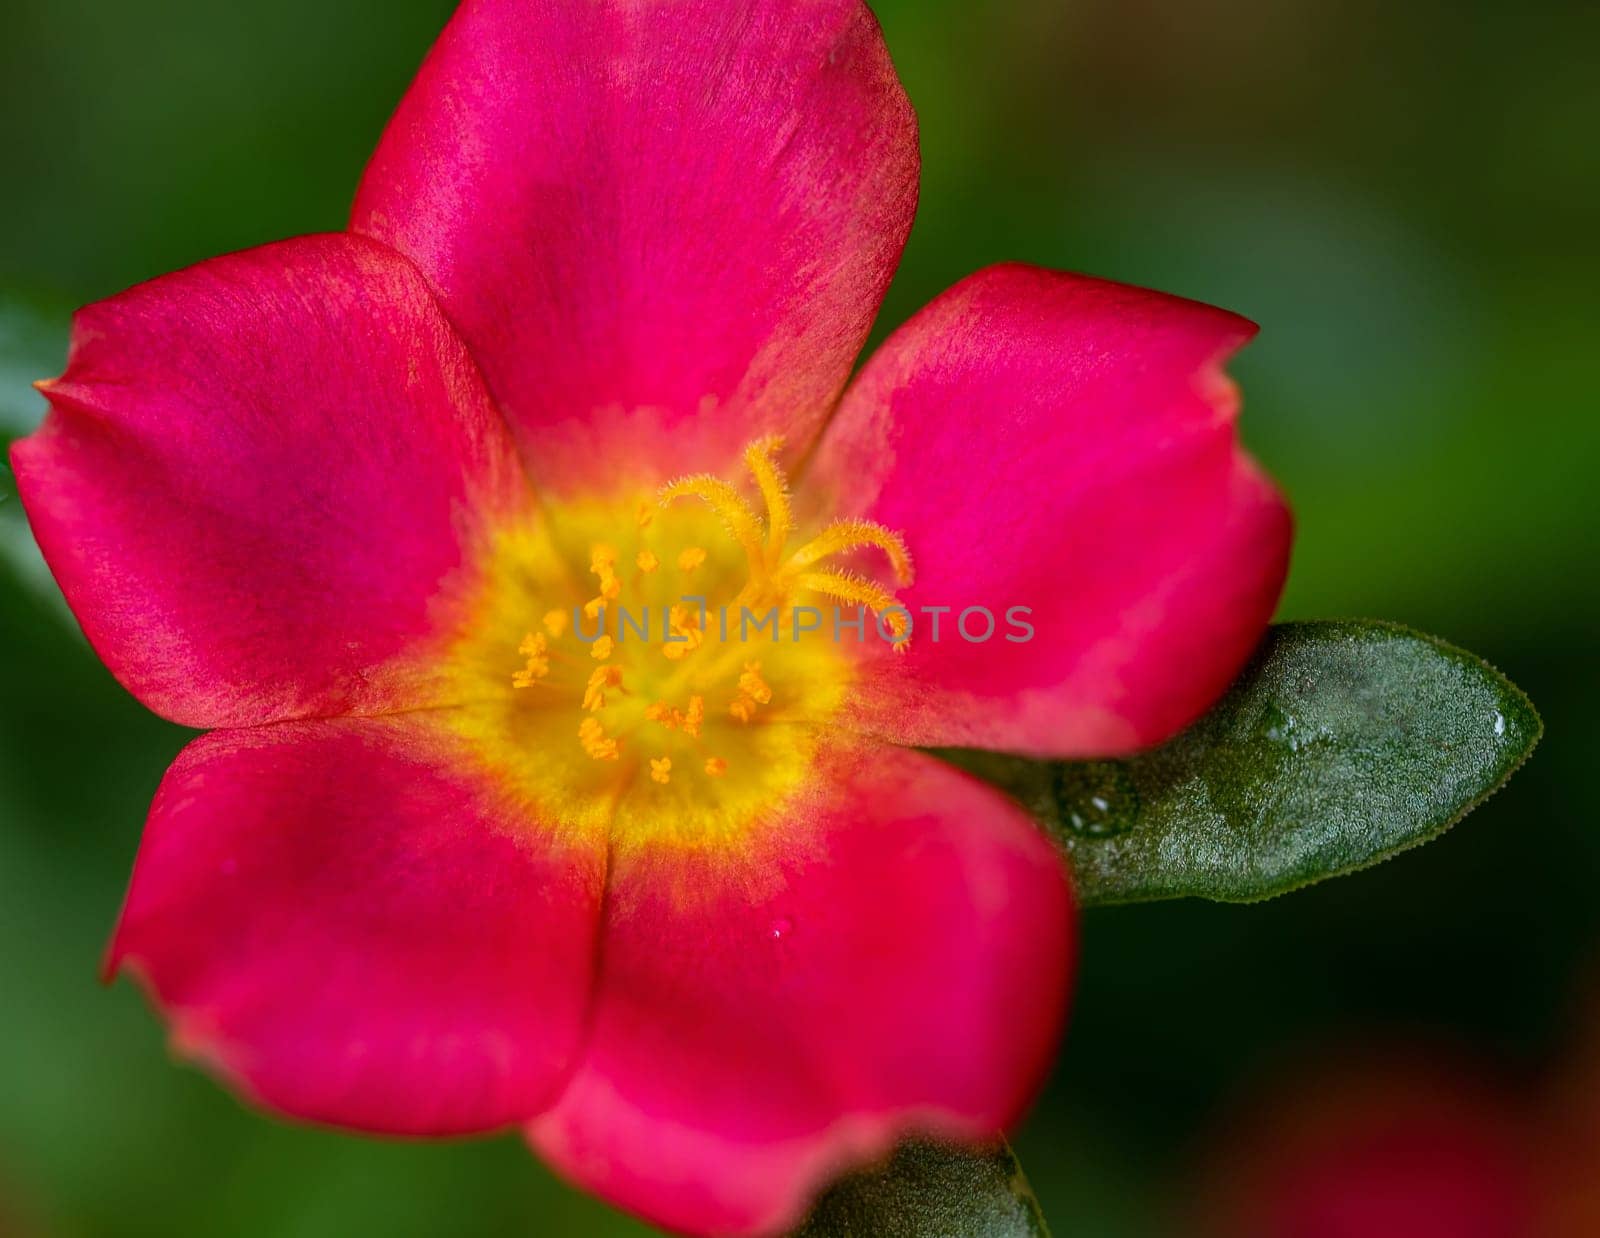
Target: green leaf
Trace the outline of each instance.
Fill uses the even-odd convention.
[[[42,417],[46,407],[44,399],[31,387],[34,381],[61,373],[66,352],[70,316],[62,306],[9,293],[0,293],[0,441],[30,433]]]
[[[1032,1191],[1010,1148],[1003,1144],[989,1151],[964,1150],[925,1141],[903,1144],[885,1167],[844,1178],[823,1196],[794,1238],[1049,1238],[1049,1232]]]
[[[8,464],[10,442],[33,431],[45,413],[46,401],[31,387],[34,380],[60,373],[66,353],[71,318],[64,305],[35,298],[24,298],[11,293],[0,293],[0,566],[12,567],[21,578],[44,596],[60,599],[23,519],[14,477]]]
[[[1252,902],[1372,865],[1437,837],[1503,784],[1529,755],[1543,731],[1539,716],[1526,696],[1492,666],[1441,641],[1386,622],[1332,621],[1275,625],[1230,691],[1206,717],[1165,745],[1133,759],[1085,763],[1043,762],[984,752],[947,750],[938,754],[1003,788],[1027,807],[1069,856],[1080,898],[1087,906],[1190,896],[1229,902]]]

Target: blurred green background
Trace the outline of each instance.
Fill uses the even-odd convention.
[[[1055,1080],[1017,1145],[1059,1236],[1169,1235],[1193,1166],[1234,1099],[1283,1063],[1400,1035],[1461,1046],[1510,1080],[1534,1079],[1568,1033],[1574,995],[1600,968],[1600,840],[1591,806],[1597,744],[1600,407],[1600,74],[1600,5],[1362,0],[883,0],[876,6],[923,127],[922,211],[882,325],[887,328],[976,266],[1012,258],[1145,283],[1250,314],[1264,331],[1233,368],[1246,393],[1245,436],[1294,499],[1301,533],[1283,616],[1373,616],[1403,620],[1483,654],[1529,690],[1548,722],[1545,744],[1509,788],[1440,842],[1372,871],[1252,908],[1186,903],[1096,911],[1086,918],[1076,1013]],[[0,1231],[60,1235],[620,1235],[646,1232],[559,1185],[511,1140],[408,1147],[289,1128],[249,1112],[165,1053],[161,1029],[128,984],[102,990],[94,973],[134,855],[145,804],[185,735],[147,715],[110,680],[69,623],[10,499],[0,514]],[[339,225],[378,131],[451,7],[449,0],[6,0],[0,65],[0,438],[27,432],[41,411],[27,381],[59,371],[70,307],[211,254]]]

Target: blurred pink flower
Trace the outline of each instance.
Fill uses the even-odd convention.
[[[1198,1231],[1211,1238],[1539,1238],[1540,1192],[1534,1153],[1535,1126],[1486,1071],[1438,1051],[1381,1050],[1315,1068],[1265,1093],[1230,1126],[1209,1136]]]

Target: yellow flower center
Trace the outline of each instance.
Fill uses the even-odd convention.
[[[462,711],[458,729],[540,816],[580,828],[605,827],[617,841],[667,838],[694,846],[725,841],[796,792],[816,753],[823,728],[847,699],[854,665],[850,645],[887,640],[903,650],[909,626],[893,590],[911,583],[912,563],[901,536],[868,520],[834,520],[793,548],[796,521],[775,438],[748,446],[743,457],[761,513],[735,484],[708,474],[679,478],[654,493],[547,508],[540,530],[512,529],[490,549],[485,587],[450,661],[462,698],[476,703]],[[886,558],[893,587],[834,561],[862,550]]]

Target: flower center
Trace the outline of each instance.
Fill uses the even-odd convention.
[[[847,699],[854,665],[847,645],[886,640],[903,651],[909,625],[892,587],[837,561],[858,551],[886,558],[894,588],[912,583],[912,562],[900,535],[868,520],[830,522],[798,545],[787,479],[776,458],[782,441],[771,437],[749,445],[743,458],[761,513],[732,482],[707,474],[677,478],[653,494],[566,505],[549,512],[549,540],[527,534],[511,538],[491,559],[489,595],[455,660],[488,696],[490,675],[501,685],[471,737],[542,807],[585,822],[606,819],[616,834],[669,832],[686,839],[716,840],[794,789],[815,752],[822,727]]]

